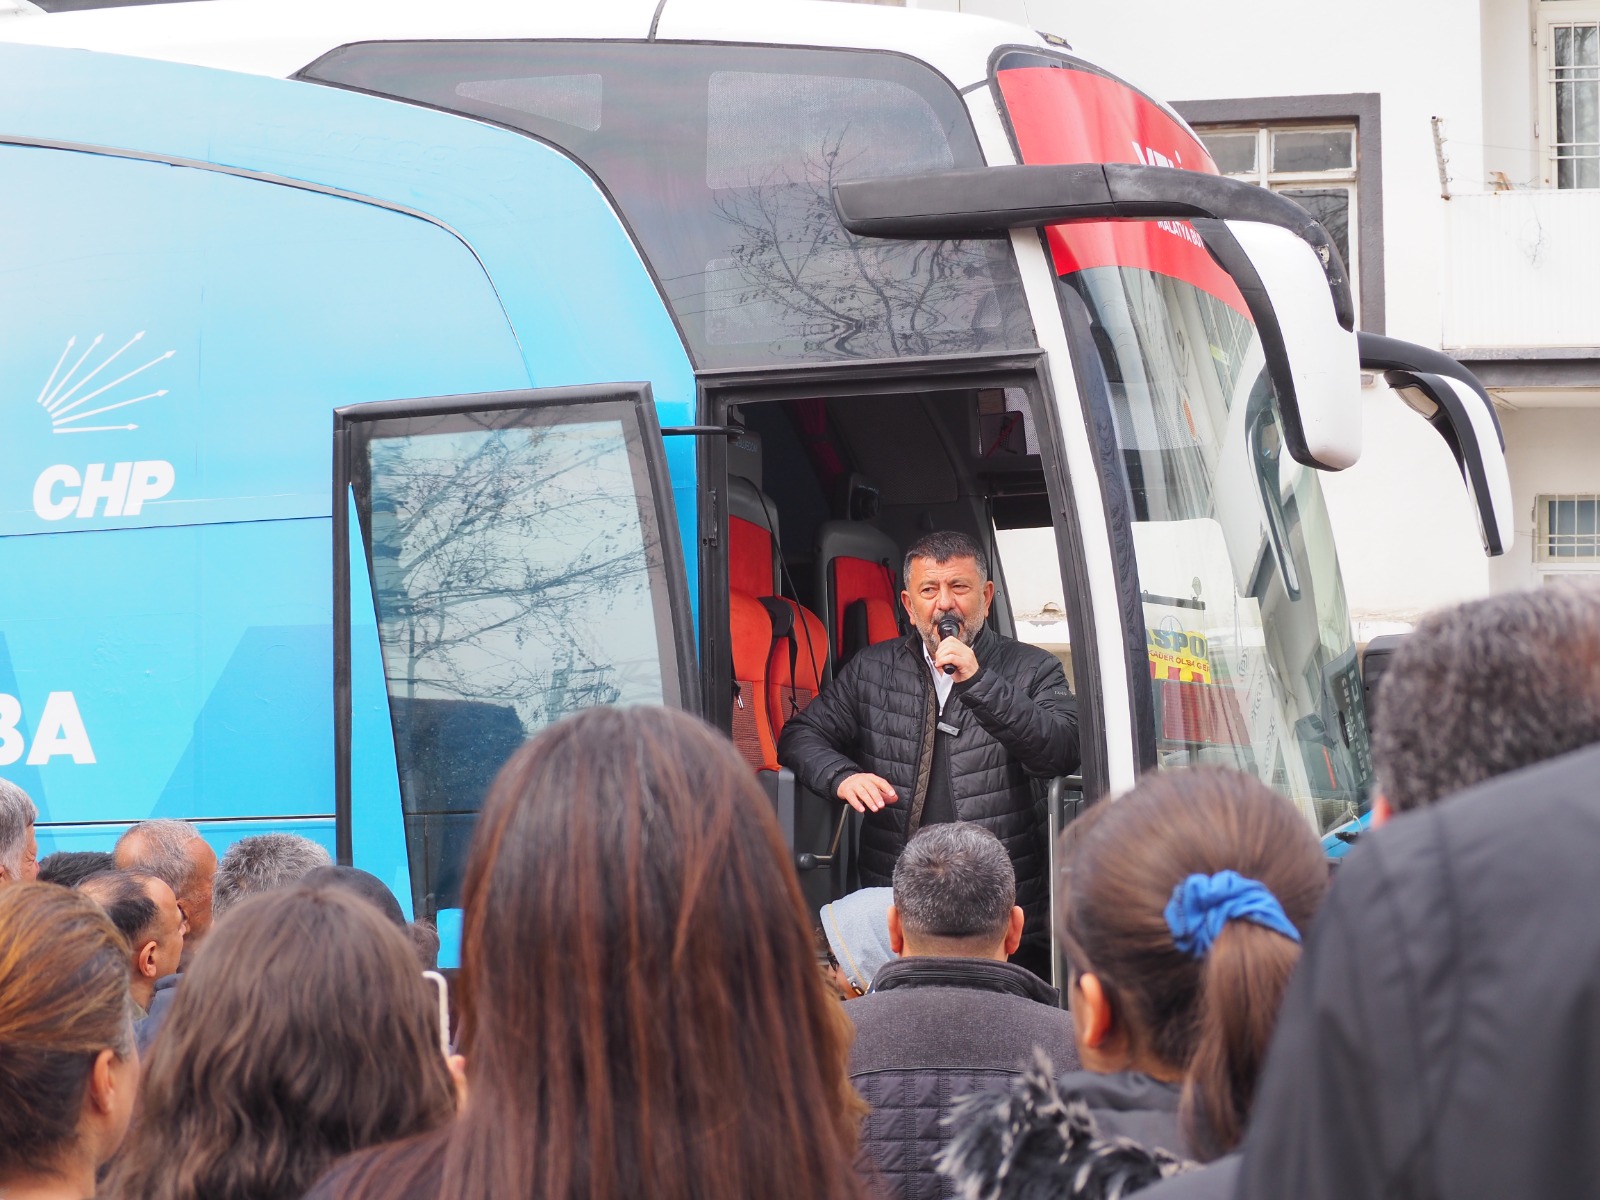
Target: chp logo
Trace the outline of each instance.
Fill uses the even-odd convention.
[[[136,393],[151,380],[130,381],[174,357],[175,351],[169,350],[134,366],[142,356],[136,349],[147,334],[140,330],[114,351],[96,356],[106,339],[100,333],[74,358],[78,338],[70,337],[35,401],[47,416],[54,435],[137,431],[139,426],[130,408],[168,395],[167,387]],[[117,462],[61,463],[46,468],[35,481],[32,497],[35,514],[46,521],[139,516],[145,503],[165,497],[176,483],[173,465],[161,459]],[[118,363],[132,349],[135,353]]]

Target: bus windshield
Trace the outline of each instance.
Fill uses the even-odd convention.
[[[1148,652],[1158,761],[1164,765],[1218,763],[1249,771],[1296,801],[1320,834],[1358,815],[1370,787],[1371,766],[1358,663],[1329,520],[1316,472],[1295,462],[1284,448],[1279,411],[1254,325],[1233,282],[1213,261],[1192,229],[1180,222],[1065,225],[1047,230],[1067,320],[1092,334],[1095,358],[1078,369],[1100,373],[1089,389],[1108,403],[1120,477],[1107,483],[1121,493],[1131,524]],[[1000,60],[998,82],[1024,162],[1129,161],[1213,171],[1204,151],[1175,116],[1126,85],[1066,61],[1030,54]]]
[[[432,105],[513,128],[560,146],[596,175],[630,225],[699,367],[757,367],[793,362],[870,360],[1027,349],[1036,345],[1009,248],[1002,240],[886,242],[849,236],[834,212],[831,188],[838,181],[983,164],[978,141],[959,96],[931,69],[905,57],[874,52],[738,45],[552,41],[378,41],[341,46],[300,72],[303,78]]]

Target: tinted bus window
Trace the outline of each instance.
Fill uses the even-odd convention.
[[[527,737],[571,712],[600,704],[667,703],[678,696],[661,534],[651,505],[641,440],[622,405],[592,404],[406,417],[358,423],[352,482],[368,558],[395,744],[414,893],[425,911],[458,904],[459,871],[473,819],[496,769]]]
[[[357,44],[334,51],[303,71],[303,77],[414,100],[501,123],[551,141],[584,162],[608,188],[638,238],[699,367],[727,367],[822,359],[843,360],[974,353],[1030,348],[1036,343],[1006,240],[907,242],[853,238],[838,225],[830,193],[835,181],[984,164],[966,110],[952,88],[928,68],[893,54],[761,47],[622,44],[432,42]]]

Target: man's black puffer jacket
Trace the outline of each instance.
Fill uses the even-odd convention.
[[[1009,1086],[1040,1052],[1062,1069],[1076,1070],[1079,1064],[1071,1017],[1059,1007],[1059,992],[1019,965],[969,958],[912,956],[893,959],[876,972],[870,993],[843,1005],[856,1030],[849,1063],[850,1081],[871,1110],[863,1122],[859,1147],[865,1173],[877,1180],[880,1200],[944,1200],[955,1195],[952,1185],[937,1174],[933,1162],[953,1136],[946,1122],[959,1097]]]
[[[1079,764],[1077,709],[1060,663],[1051,653],[982,629],[971,645],[980,667],[970,680],[953,686],[942,720],[960,729],[950,745],[949,779],[956,818],[983,825],[1004,843],[1017,874],[1018,898],[1035,936],[1046,931],[1048,849],[1042,795],[1031,780],[1070,774]],[[867,816],[862,830],[860,868],[862,886],[889,886],[895,862],[908,839],[920,826],[932,761],[938,704],[919,634],[880,643],[858,652],[822,694],[783,728],[777,754],[806,787],[832,800],[843,777],[863,770],[879,775],[896,788],[899,801]]]

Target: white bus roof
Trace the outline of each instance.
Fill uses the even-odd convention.
[[[102,51],[280,77],[290,75],[340,45],[358,41],[441,39],[647,39],[667,41],[740,42],[896,51],[926,61],[961,89],[987,79],[990,55],[997,46],[1046,47],[1045,39],[1031,30],[987,18],[963,14],[811,0],[666,0],[658,11],[657,0],[603,0],[581,5],[529,5],[526,0],[200,0],[188,3],[142,5],[63,13],[14,16],[0,23],[0,40]]]

